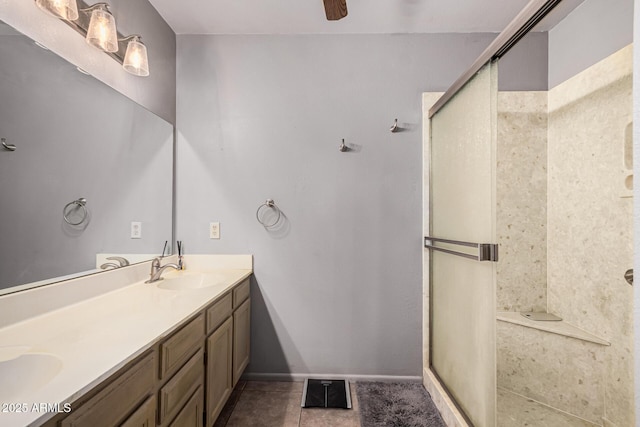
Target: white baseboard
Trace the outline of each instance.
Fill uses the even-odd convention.
[[[241,379],[251,381],[303,381],[308,378],[346,379],[351,382],[364,381],[391,382],[404,382],[421,383],[423,379],[419,376],[397,376],[375,375],[347,375],[341,374],[303,373],[244,373]]]

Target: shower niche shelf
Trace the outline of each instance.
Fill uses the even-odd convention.
[[[518,312],[497,312],[497,320],[503,322],[510,323],[543,331],[555,334],[573,338],[605,346],[611,346],[610,342],[607,341],[583,330],[563,320],[551,322],[539,321],[530,320],[524,317]]]

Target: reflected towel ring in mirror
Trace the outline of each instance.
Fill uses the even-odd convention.
[[[281,216],[281,211],[272,199],[267,199],[265,203],[259,206],[256,212],[256,218],[258,222],[266,228],[270,228],[275,226],[280,220]],[[267,223],[261,219],[260,215],[261,211],[266,208],[270,208],[275,210],[277,214],[276,220],[271,223]]]
[[[6,150],[10,151],[14,151],[16,150],[16,146],[12,144],[7,144],[6,142],[6,138],[0,138],[0,141],[2,145]]]
[[[86,221],[88,215],[88,211],[86,207],[87,200],[84,198],[80,198],[67,204],[63,209],[63,218],[67,224],[74,226],[80,225]],[[75,204],[76,209],[80,208],[82,211],[82,215],[79,221],[73,223],[68,217],[70,211],[69,207],[74,207]]]

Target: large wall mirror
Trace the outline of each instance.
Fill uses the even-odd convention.
[[[139,262],[163,251],[165,241],[172,241],[173,126],[108,86],[90,76],[6,24],[0,20],[0,136],[5,144],[0,146],[0,295],[59,281],[69,277],[100,272],[100,258],[108,254],[126,255],[132,263]],[[132,238],[132,224],[140,223],[139,238]],[[87,200],[83,206],[79,199]]]

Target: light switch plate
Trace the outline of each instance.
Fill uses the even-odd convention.
[[[211,222],[210,225],[210,239],[220,239],[220,223],[218,222]]]
[[[131,239],[141,239],[142,237],[142,223],[140,222],[131,222],[131,233],[130,235]]]

